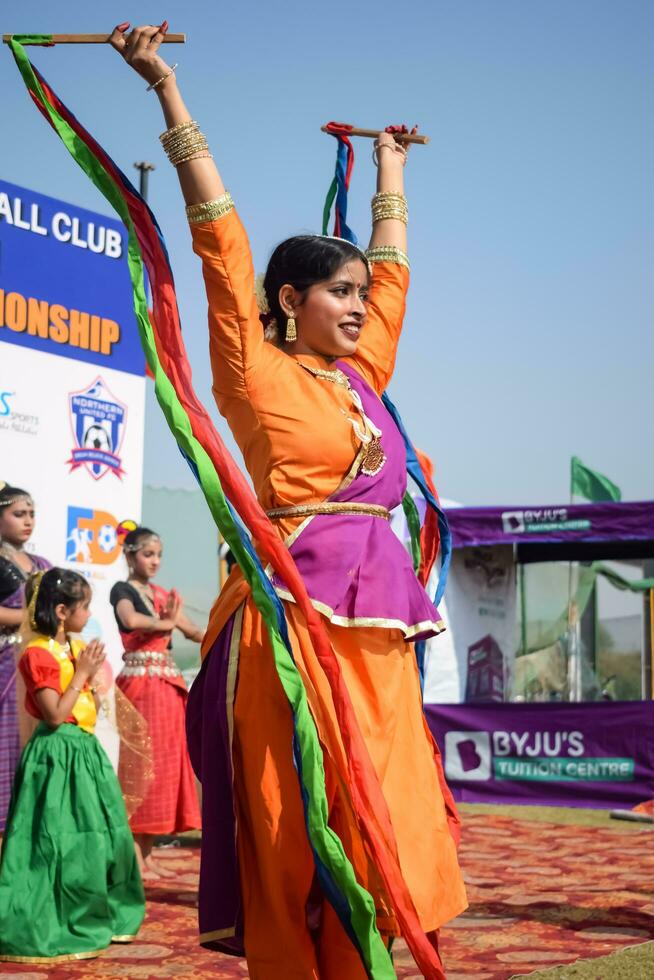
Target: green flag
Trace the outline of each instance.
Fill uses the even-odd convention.
[[[621,500],[621,491],[615,484],[604,475],[585,466],[578,457],[571,457],[571,495],[576,494],[594,502],[612,501],[616,502]]]

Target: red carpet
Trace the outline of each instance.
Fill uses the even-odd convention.
[[[617,824],[613,829],[543,824],[500,816],[467,816],[461,855],[469,889],[470,909],[442,932],[442,949],[449,980],[502,980],[548,966],[573,963],[576,958],[600,956],[626,946],[654,939],[654,894],[652,890],[652,830]],[[26,980],[155,980],[164,979],[247,978],[246,962],[201,950],[196,944],[196,886],[199,855],[197,849],[170,849],[159,851],[163,863],[179,872],[178,877],[148,887],[148,916],[138,940],[129,946],[113,946],[99,959],[62,965],[54,968],[0,963],[0,978],[19,976]],[[395,953],[396,973],[401,980],[420,980],[406,948],[398,943]]]

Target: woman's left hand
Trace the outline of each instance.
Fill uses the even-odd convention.
[[[110,36],[110,42],[112,46],[135,71],[151,86],[170,72],[170,68],[159,55],[158,51],[169,25],[166,20],[159,26],[146,25],[135,28],[128,34],[129,23],[120,24],[115,28]]]
[[[380,167],[390,163],[392,165],[399,163],[402,167],[405,165],[410,144],[403,144],[395,139],[395,134],[407,134],[409,132],[406,126],[390,126],[380,133],[375,143],[375,147],[376,159]],[[412,136],[418,131],[415,125],[410,132]]]

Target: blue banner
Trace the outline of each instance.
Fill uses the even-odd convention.
[[[127,235],[123,225],[115,220],[0,180],[0,341],[138,375],[144,375],[145,362],[137,331],[126,255]]]

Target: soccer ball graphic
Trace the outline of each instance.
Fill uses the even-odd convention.
[[[100,548],[103,552],[108,554],[116,548],[117,540],[117,536],[115,527],[109,524],[104,524],[100,529],[97,536],[97,541]]]
[[[85,448],[91,448],[107,452],[111,452],[112,448],[109,434],[102,426],[93,424],[87,429],[84,435],[83,444]]]

